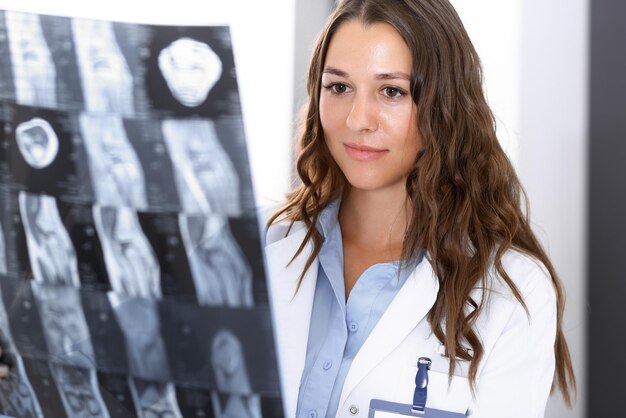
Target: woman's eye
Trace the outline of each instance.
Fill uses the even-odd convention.
[[[335,85],[334,83],[331,87],[332,92],[336,94],[341,94],[346,92],[347,91],[347,87],[345,84],[337,83]]]
[[[401,96],[405,93],[404,92],[398,88],[394,87],[385,87],[384,91],[384,95],[390,98],[396,98]]]
[[[349,87],[345,84],[341,83],[330,83],[332,84],[323,85],[323,87],[331,92],[332,94],[339,95],[343,94],[349,91]]]

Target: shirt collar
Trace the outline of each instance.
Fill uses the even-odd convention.
[[[337,198],[329,203],[321,212],[318,219],[317,225],[318,229],[322,236],[324,240],[331,236],[332,231],[338,226],[338,215],[341,203],[341,199]]]

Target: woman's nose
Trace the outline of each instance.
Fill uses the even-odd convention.
[[[346,124],[348,128],[356,132],[374,132],[378,127],[378,110],[375,98],[370,97],[366,94],[355,94],[352,106],[346,120]]]

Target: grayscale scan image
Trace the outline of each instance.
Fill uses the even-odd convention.
[[[0,363],[9,365],[8,377],[0,380],[0,416],[19,418],[277,418],[283,417],[279,378],[260,231],[256,208],[230,26],[175,26],[114,22],[0,10],[0,117]]]
[[[182,104],[188,107],[196,107],[205,101],[210,91],[219,79],[222,73],[222,62],[215,52],[205,43],[187,37],[183,37],[172,42],[159,53],[158,64],[164,78],[173,96]]]
[[[238,307],[249,307],[253,306],[252,283],[252,273],[243,254],[231,234],[225,218],[216,215],[202,216],[194,216],[180,215],[180,229],[186,249],[196,289],[199,304],[204,305]]]
[[[37,305],[48,352],[49,360],[56,363],[60,363],[82,367],[94,367],[94,352],[89,331],[83,311],[79,291],[75,287],[49,285],[33,283],[33,292]]]
[[[80,127],[84,140],[96,203],[100,205],[113,206],[126,206],[141,209],[147,209],[147,200],[144,175],[138,158],[127,136],[121,117],[113,114],[92,114],[82,113],[79,118]]]
[[[5,12],[6,24],[15,88],[15,97],[18,104],[48,107],[55,107],[57,102],[56,93],[56,70],[50,49],[44,36],[39,15],[14,12]]]
[[[30,262],[34,278],[37,282],[49,284],[63,284],[76,286],[80,285],[78,274],[76,255],[68,234],[61,220],[55,199],[49,196],[20,192],[19,197],[20,212],[26,235]]]
[[[68,417],[95,418],[109,418],[108,412],[105,406],[100,393],[96,376],[95,369],[83,368],[51,363],[50,368],[64,407]]]
[[[161,383],[151,382],[139,379],[130,379],[130,386],[137,410],[137,417],[142,418],[183,418],[178,405],[174,385],[169,383]]]
[[[176,183],[183,210],[188,213],[215,213],[233,216],[239,215],[241,210],[239,191],[239,179],[232,163],[218,140],[216,131],[212,122],[203,120],[165,120],[162,125],[163,137],[174,166]]]
[[[16,129],[16,140],[18,148],[24,159],[30,166],[36,169],[41,169],[47,167],[53,162],[57,155],[59,150],[59,141],[57,136],[50,124],[45,120],[41,118],[34,118],[18,125]]]
[[[111,22],[80,19],[72,19],[72,30],[86,111],[91,111],[133,114],[133,78],[125,58],[116,39]]]
[[[130,207],[107,207],[93,206],[93,217],[103,250],[106,266],[111,287],[117,293],[131,297],[141,297],[151,299],[161,299],[160,276],[160,269],[155,255],[148,241],[143,233],[136,214]]]

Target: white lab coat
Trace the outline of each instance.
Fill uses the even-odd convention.
[[[418,357],[429,357],[432,361],[429,377],[427,407],[464,413],[473,418],[542,418],[553,378],[555,363],[553,350],[556,330],[556,296],[549,277],[543,268],[532,259],[515,251],[510,251],[502,258],[503,266],[522,294],[528,309],[528,314],[495,272],[489,278],[491,289],[487,294],[488,302],[476,325],[484,350],[484,357],[478,369],[475,395],[471,391],[467,377],[469,362],[461,361],[448,388],[448,358],[441,354],[441,345],[431,330],[427,315],[435,301],[439,286],[427,256],[412,273],[369,336],[354,359],[346,378],[339,403],[337,418],[367,418],[370,399],[375,398],[408,404],[412,403]],[[297,281],[312,250],[310,243],[293,262],[289,263],[307,232],[303,223],[297,222],[286,237],[288,225],[284,223],[270,226],[266,239],[266,256],[268,264],[270,299],[275,321],[277,346],[286,417],[295,417],[300,382],[304,367],[314,293],[318,272],[318,262],[313,262],[296,293]],[[473,297],[480,301],[480,290],[474,290]]]

